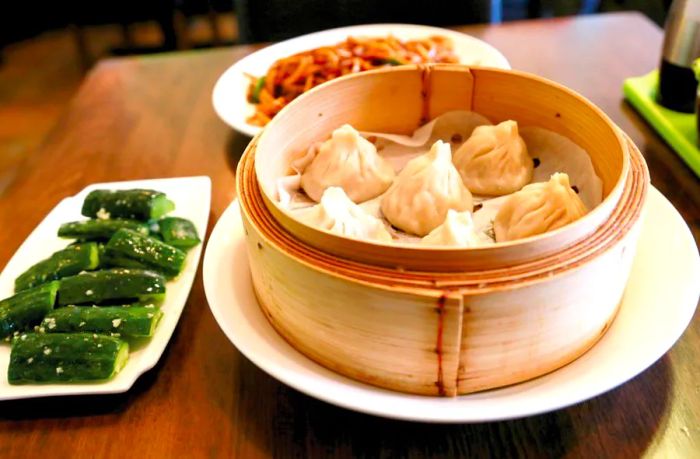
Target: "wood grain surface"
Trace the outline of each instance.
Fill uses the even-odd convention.
[[[587,457],[698,457],[700,450],[700,385],[697,374],[700,357],[700,320],[697,315],[676,346],[653,366],[623,386],[594,399],[564,410],[514,421],[471,425],[430,425],[387,420],[347,411],[310,398],[274,380],[241,355],[224,337],[208,309],[200,273],[178,326],[158,366],[143,376],[127,394],[39,399],[0,403],[0,454],[5,457],[351,457]],[[68,110],[39,151],[24,163],[0,200],[0,267],[4,265],[28,234],[59,201],[93,182],[207,174],[214,181],[210,229],[234,196],[234,169],[249,139],[232,131],[216,117],[210,103],[212,86],[221,72],[255,48],[238,47],[230,49],[103,61],[88,77]],[[515,68],[535,72],[574,88],[604,109],[637,143],[649,164],[653,184],[673,202],[690,226],[697,242],[700,238],[700,181],[623,100],[621,90],[623,78],[642,74],[657,66],[662,38],[661,30],[639,14],[610,15],[513,23],[500,26],[473,26],[460,29],[490,42],[503,51]]]

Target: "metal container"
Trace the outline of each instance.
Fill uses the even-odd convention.
[[[673,110],[690,113],[694,112],[695,106],[697,83],[694,73],[691,68],[693,60],[700,56],[700,0],[674,0],[670,8],[665,28],[665,35],[659,79],[658,103]]]

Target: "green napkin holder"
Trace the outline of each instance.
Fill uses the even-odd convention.
[[[656,95],[658,79],[658,72],[656,70],[644,76],[629,78],[624,81],[623,89],[625,97],[631,104],[664,139],[695,173],[700,178],[700,150],[698,146],[698,134],[695,114],[682,113],[670,110],[656,103]]]

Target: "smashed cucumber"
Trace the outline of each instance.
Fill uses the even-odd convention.
[[[133,260],[114,254],[107,252],[105,244],[99,242],[98,246],[100,262],[99,267],[100,269],[109,268],[131,268],[149,270],[150,267],[135,260]]]
[[[59,228],[58,232],[58,236],[64,238],[70,238],[84,240],[107,240],[118,230],[122,228],[127,228],[144,234],[148,234],[148,227],[142,222],[136,220],[126,219],[89,219],[91,220],[76,221],[62,224]]]
[[[200,239],[193,223],[186,219],[178,217],[164,217],[158,223],[159,233],[164,242],[177,248],[185,250],[189,249],[200,243]]]
[[[161,310],[151,307],[90,307],[70,306],[52,311],[43,319],[41,326],[46,333],[67,332],[89,332],[109,334],[113,333],[125,337],[151,337],[157,325],[163,314]]]
[[[14,333],[23,331],[39,324],[46,314],[53,310],[60,282],[54,281],[18,293],[13,296],[0,301],[0,338],[6,338]]]
[[[118,267],[127,268],[131,268],[148,270],[150,267],[136,260],[133,260],[105,250],[101,258],[100,263],[100,267],[105,268],[114,268]]]
[[[97,244],[93,243],[82,243],[80,244],[72,245],[55,253],[50,257],[32,266],[15,280],[15,291],[20,291],[40,285],[50,281],[77,274],[83,271],[96,269],[99,264],[99,253]]]
[[[103,335],[88,333],[58,333],[54,334],[26,333],[13,339],[8,372],[8,380],[10,384],[40,383],[57,383],[108,380],[121,370],[128,359],[128,343],[117,338]]]
[[[91,272],[87,272],[74,276],[64,278],[59,282],[58,305],[68,305],[84,303],[98,303],[110,300],[137,299],[144,301],[159,301],[164,298],[166,289],[165,280],[161,274],[152,271],[127,268],[115,268]]]
[[[106,252],[108,256],[119,257],[136,261],[155,270],[162,272],[169,276],[176,276],[183,268],[186,256],[185,252],[158,240],[127,229],[121,229],[115,233],[106,245]]]
[[[110,219],[119,218],[133,219],[147,221],[145,220],[157,219],[171,211],[175,208],[174,203],[168,199],[164,193],[153,190],[141,189],[119,190],[102,190],[92,190],[85,199],[82,208],[82,215],[92,218]]]

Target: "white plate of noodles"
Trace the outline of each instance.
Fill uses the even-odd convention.
[[[215,111],[222,120],[236,130],[252,137],[261,131],[262,127],[252,124],[248,120],[255,112],[255,106],[248,101],[248,94],[252,76],[257,77],[265,75],[272,64],[279,59],[301,52],[324,46],[331,46],[344,41],[351,37],[385,37],[392,36],[399,40],[414,40],[437,36],[446,38],[452,45],[453,51],[460,64],[510,69],[510,64],[500,51],[483,41],[468,35],[447,29],[426,26],[402,24],[374,24],[347,27],[328,30],[301,36],[266,47],[245,57],[234,64],[220,76],[213,90],[212,100]]]

